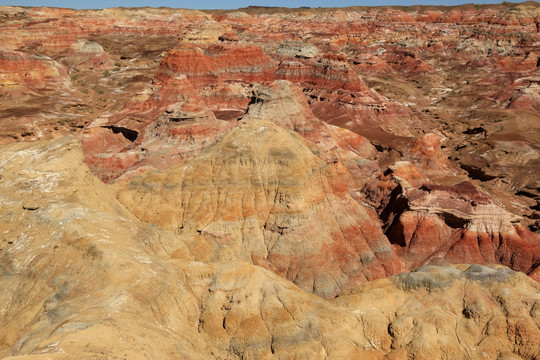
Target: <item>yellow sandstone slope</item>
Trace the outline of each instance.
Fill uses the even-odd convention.
[[[176,234],[137,220],[115,198],[114,190],[95,179],[84,164],[79,142],[70,137],[39,143],[3,145],[0,151],[0,322],[0,359],[79,359],[84,358],[153,359],[324,359],[373,359],[499,358],[532,359],[540,357],[540,285],[524,275],[505,268],[484,266],[430,267],[365,284],[329,301],[303,291],[291,282],[265,269],[230,255],[230,259],[209,259],[202,255],[204,246],[220,247],[201,236]],[[155,198],[159,199],[166,192],[156,187]],[[315,158],[309,164],[319,164]]]

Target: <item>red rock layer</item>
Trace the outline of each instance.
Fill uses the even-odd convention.
[[[162,81],[175,76],[179,73],[186,75],[195,86],[201,87],[213,85],[217,85],[221,82],[234,81],[249,83],[264,81],[269,79],[274,66],[273,62],[255,45],[241,44],[214,44],[203,49],[191,44],[185,44],[180,48],[170,51],[160,64],[160,68],[156,76],[157,81]]]
[[[135,97],[125,105],[123,111],[112,116],[99,118],[80,136],[83,146],[86,161],[95,174],[105,181],[111,181],[121,177],[127,179],[145,171],[156,169],[165,169],[198,153],[219,136],[227,131],[236,124],[217,120],[204,104],[200,96],[185,76],[181,76],[169,80],[160,86],[156,85]]]
[[[208,106],[220,117],[229,118],[239,117],[245,110],[249,101],[246,89],[250,83],[285,79],[299,85],[310,99],[312,108],[319,118],[344,126],[358,130],[365,126],[377,129],[382,126],[386,130],[408,135],[407,129],[396,125],[398,116],[412,117],[412,113],[400,104],[392,102],[369,89],[348,64],[347,59],[344,55],[328,54],[318,58],[288,58],[283,56],[278,66],[255,46],[233,43],[224,43],[201,48],[191,45],[185,45],[168,53],[161,64],[155,79],[162,81],[179,74],[186,74],[195,87],[202,93]]]
[[[29,88],[40,89],[49,87],[60,86],[63,80],[61,75],[65,75],[67,70],[49,57],[37,55],[29,55],[25,53],[14,51],[0,51],[0,81],[2,88],[8,91],[19,87],[23,89]]]
[[[480,191],[471,182],[464,182],[454,186],[442,186],[424,185],[419,188],[404,188],[402,195],[399,188],[395,191],[393,200],[388,203],[386,213],[395,212],[392,223],[388,226],[387,235],[395,243],[394,248],[405,261],[409,267],[414,268],[427,264],[456,263],[462,262],[481,264],[501,263],[526,273],[534,272],[540,261],[540,237],[517,223],[518,217],[507,212],[496,199]]]
[[[186,75],[198,91],[202,93],[206,103],[220,118],[229,119],[235,119],[241,116],[245,111],[249,102],[246,89],[253,83],[272,80],[275,64],[270,58],[263,54],[259,46],[244,44],[228,43],[226,44],[216,44],[201,48],[191,44],[186,44],[179,48],[170,51],[161,63],[156,78],[160,82],[167,81],[167,79],[182,74]]]
[[[200,155],[192,158],[183,165],[158,174],[153,174],[133,180],[119,195],[120,200],[140,218],[181,234],[199,237],[198,243],[208,247],[204,259],[219,259],[230,256],[250,260],[255,264],[272,270],[277,274],[294,282],[301,288],[330,299],[349,286],[406,270],[392,251],[388,240],[383,234],[375,216],[352,198],[347,185],[342,179],[345,169],[340,163],[326,164],[315,150],[318,146],[306,142],[297,135],[282,128],[269,121],[248,118]],[[148,210],[159,208],[164,209],[157,212]],[[147,189],[161,189],[156,193]]]

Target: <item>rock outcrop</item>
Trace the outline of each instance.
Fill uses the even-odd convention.
[[[80,39],[74,42],[69,49],[64,50],[61,54],[60,59],[72,68],[82,69],[87,68],[93,70],[111,70],[113,67],[113,63],[108,54],[104,50],[103,48],[97,41]]]
[[[118,8],[80,11],[58,8],[0,7],[0,175],[0,358],[183,358],[196,359],[287,358],[334,359],[539,358],[540,205],[539,50],[540,7],[534,2],[505,4],[446,7],[252,8],[202,11],[161,8]]]
[[[400,186],[394,190],[392,198],[382,213],[389,221],[386,233],[394,243],[394,248],[411,269],[427,264],[467,263],[486,264],[501,263],[526,273],[534,273],[540,262],[540,238],[529,230],[519,224],[519,217],[506,211],[500,202],[478,189],[468,181],[452,186],[444,186],[426,185],[416,188],[402,182]]]
[[[67,73],[67,69],[49,57],[37,55],[29,55],[22,52],[12,51],[2,51],[0,54],[0,83],[2,96],[11,97],[20,97],[33,90],[51,89],[63,86],[63,81],[62,74]]]
[[[356,202],[349,194],[347,186],[339,177],[340,168],[334,164],[327,164],[317,155],[318,147],[304,141],[298,136],[268,121],[249,119],[202,153],[180,166],[161,173],[153,173],[143,178],[133,180],[119,193],[119,198],[140,220],[153,223],[175,233],[199,235],[197,242],[206,243],[208,248],[205,259],[238,258],[270,269],[306,290],[328,298],[334,297],[341,290],[363,282],[406,270],[394,254],[375,217]]]
[[[80,137],[82,142],[86,160],[93,172],[105,181],[112,181],[121,177],[127,179],[143,172],[155,169],[165,169],[171,165],[181,163],[186,159],[199,153],[216,139],[232,128],[236,124],[216,119],[214,115],[205,105],[202,99],[186,76],[180,76],[169,80],[165,83],[148,88],[130,100],[121,112],[96,119]]]
[[[399,358],[411,354],[418,358],[443,358],[447,356],[495,359],[503,357],[538,358],[540,285],[525,275],[500,266],[463,265],[456,267],[430,266],[353,288],[330,302],[303,291],[292,283],[260,267],[238,260],[203,259],[209,243],[189,236],[173,234],[150,224],[137,221],[114,197],[113,189],[92,176],[85,164],[79,142],[72,137],[47,142],[3,145],[0,154],[2,210],[0,216],[3,232],[0,246],[1,284],[0,305],[0,356],[7,359],[36,358],[68,359],[77,357],[188,358],[283,358],[307,356],[311,358]]]
[[[537,283],[532,283],[522,274],[517,274],[505,268],[473,265],[454,267],[427,266],[413,272],[374,282],[353,290],[347,295],[336,299],[332,304],[358,309],[352,312],[364,323],[364,333],[373,346],[385,352],[387,358],[404,358],[410,354],[419,359],[427,359],[451,357],[463,358],[535,358],[540,350],[537,340],[539,336],[537,313]],[[514,298],[524,299],[516,302]]]
[[[370,174],[376,172],[378,167],[375,161],[377,154],[376,148],[364,137],[351,131],[326,123],[315,116],[312,111],[300,88],[288,81],[278,80],[266,86],[262,85],[254,88],[246,115],[242,118],[245,122],[254,119],[269,119],[279,126],[296,132],[309,141],[317,146],[319,150],[318,154],[327,163],[340,163],[344,165],[350,174],[347,181],[358,182],[351,185],[351,189],[363,187],[363,183],[369,178]]]
[[[67,91],[71,82],[65,77],[68,69],[53,59],[43,55],[32,55],[18,51],[9,51],[0,49],[0,96],[2,100],[0,107],[0,112],[2,119],[0,123],[0,143],[4,143],[25,140],[35,140],[48,137],[46,129],[42,125],[44,116],[48,118],[49,114],[43,114],[39,104],[50,101],[49,96],[54,95],[58,92]]]
[[[3,232],[0,245],[2,293],[0,297],[0,317],[3,331],[0,336],[1,356],[46,353],[55,353],[61,356],[96,356],[101,353],[139,356],[150,353],[168,357],[173,347],[166,346],[158,339],[168,332],[155,324],[152,306],[167,307],[158,297],[180,291],[181,277],[174,273],[168,273],[178,281],[171,281],[166,275],[159,280],[154,276],[165,269],[148,252],[164,254],[181,245],[172,235],[151,225],[140,223],[114,198],[114,194],[92,175],[84,163],[80,143],[72,137],[61,140],[30,144],[21,143],[4,146],[0,156],[2,199],[1,221]],[[173,316],[181,328],[189,324],[189,311]],[[196,301],[184,299],[183,303],[186,308],[198,309]],[[137,319],[129,320],[131,311],[135,311]],[[149,326],[137,326],[140,319]]]
[[[218,117],[226,120],[239,118],[245,111],[249,101],[247,94],[250,85],[256,82],[272,80],[275,64],[268,56],[264,54],[258,46],[244,43],[225,43],[199,47],[192,44],[183,44],[180,48],[171,50],[164,58],[156,75],[157,81],[163,81],[181,74],[185,75],[202,95],[207,105]]]

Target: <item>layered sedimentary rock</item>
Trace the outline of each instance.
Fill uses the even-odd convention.
[[[119,195],[119,199],[139,218],[180,234],[198,234],[198,242],[206,243],[208,249],[204,259],[239,258],[270,269],[305,289],[325,297],[334,297],[340,290],[362,282],[406,270],[391,249],[388,241],[381,231],[376,218],[350,197],[346,184],[340,179],[340,164],[328,164],[319,158],[316,145],[302,141],[300,137],[265,120],[248,119],[200,155],[189,160],[181,166],[162,173],[153,173],[142,179],[134,179]]]
[[[0,106],[0,113],[2,117],[0,124],[0,143],[10,142],[25,139],[36,140],[47,136],[45,127],[41,126],[44,118],[40,104],[49,100],[49,96],[56,96],[57,92],[67,91],[71,82],[65,77],[68,69],[49,57],[42,55],[32,55],[17,51],[0,50],[0,95],[2,99]]]
[[[62,66],[49,57],[37,55],[30,55],[22,52],[12,51],[3,51],[0,55],[0,67],[1,71],[0,75],[2,95],[7,97],[12,96],[20,96],[33,90],[44,89],[52,89],[56,87],[62,87],[63,78],[62,73],[67,73],[67,69]]]
[[[114,197],[113,189],[92,176],[85,164],[79,142],[71,137],[47,142],[3,145],[0,154],[2,210],[0,220],[4,230],[0,249],[2,269],[0,303],[0,356],[9,359],[30,357],[64,359],[86,357],[179,358],[288,358],[292,357],[327,358],[402,358],[409,353],[418,358],[442,358],[446,356],[496,359],[502,357],[538,358],[540,286],[525,275],[500,266],[426,267],[351,289],[330,302],[303,291],[292,283],[260,267],[238,260],[202,259],[204,242],[185,235],[175,235],[150,224],[137,221]]]
[[[320,118],[360,131],[372,136],[380,126],[389,131],[402,135],[410,135],[406,127],[398,126],[396,122],[396,116],[412,117],[412,113],[400,104],[391,101],[369,89],[348,64],[346,56],[339,54],[328,54],[315,57],[318,53],[314,47],[303,50],[298,44],[289,42],[279,47],[273,56],[277,58],[274,62],[256,46],[237,43],[223,42],[221,44],[206,46],[187,44],[168,53],[161,64],[155,79],[162,81],[184,73],[202,94],[207,104],[219,118],[230,119],[238,118],[245,112],[248,102],[249,84],[280,79],[288,80],[299,85],[310,100],[310,105]]]
[[[347,174],[343,177],[348,184],[352,194],[355,189],[362,188],[364,183],[369,179],[371,173],[376,173],[378,169],[376,162],[377,152],[374,146],[364,137],[351,131],[326,123],[314,115],[300,88],[288,81],[278,80],[267,86],[259,86],[253,89],[250,104],[245,116],[241,119],[248,121],[252,119],[269,119],[281,127],[294,131],[318,147],[318,154],[325,162],[343,165],[347,168]]]
[[[153,276],[155,270],[137,268],[139,264],[146,264],[152,268],[164,268],[149,257],[147,249],[152,248],[160,252],[177,242],[170,234],[149,225],[136,222],[131,214],[116,201],[113,194],[84,166],[80,143],[73,138],[37,144],[15,144],[3,147],[0,161],[2,172],[2,223],[3,235],[1,244],[2,292],[0,304],[2,356],[52,352],[62,356],[94,356],[101,352],[139,355],[149,352],[167,357],[172,349],[159,344],[156,337],[164,336],[164,330],[153,324],[155,320],[148,317],[145,321],[151,328],[130,324],[128,308],[146,303],[148,308],[142,312],[153,317],[150,306],[157,306],[156,301],[141,296],[146,293],[160,294],[179,291],[180,277],[171,283],[164,277],[159,280]],[[185,325],[191,323],[184,315],[176,320]],[[197,309],[196,303],[186,300],[183,305]],[[121,345],[124,340],[126,344],[138,344],[137,348]],[[103,317],[103,309],[109,314],[107,321]]]
[[[236,124],[215,119],[214,114],[207,108],[202,99],[186,76],[182,75],[146,89],[132,98],[118,114],[104,116],[93,121],[81,137],[87,162],[95,174],[107,182],[122,176],[124,179],[152,169],[164,169],[197,154]]]
[[[411,268],[431,263],[439,264],[461,262],[483,264],[488,263],[502,263],[529,274],[537,269],[540,258],[540,242],[538,236],[519,224],[519,218],[503,209],[502,204],[492,197],[478,189],[468,181],[452,186],[444,186],[424,185],[416,189],[403,181],[399,187],[394,190],[392,198],[383,212],[389,221],[387,235],[394,241],[396,250]]]
[[[527,77],[517,79],[507,87],[503,89],[495,96],[496,100],[510,109],[518,109],[528,111],[539,111],[540,107],[540,77]]]
[[[522,274],[517,275],[505,268],[475,265],[471,266],[449,267],[426,266],[414,272],[378,281],[356,289],[333,302],[337,305],[356,308],[355,312],[365,325],[365,335],[371,339],[372,346],[383,350],[388,358],[403,358],[413,353],[415,358],[426,359],[451,357],[492,358],[534,358],[540,349],[537,341],[539,334],[537,315],[537,283],[530,283],[532,287],[529,294],[525,283],[529,280]],[[514,301],[514,297],[531,300]]]
[[[258,46],[250,44],[226,43],[224,44],[212,44],[208,46],[198,46],[191,44],[183,44],[180,48],[170,51],[161,63],[155,78],[160,81],[165,81],[180,74],[185,74],[195,87],[203,96],[207,105],[214,111],[219,118],[228,119],[236,119],[244,113],[249,101],[247,97],[248,87],[255,82],[267,81],[272,79],[275,65],[268,56],[264,54]]]
[[[411,118],[412,114],[404,107],[370,90],[348,64],[347,57],[341,54],[328,54],[317,59],[303,58],[285,59],[281,61],[276,72],[278,78],[285,79],[299,84],[309,98],[314,113],[320,118],[334,124],[354,130],[371,138],[380,132],[376,129],[383,128],[392,133],[406,136],[410,134],[405,125],[398,126],[395,120],[397,115],[406,118]]]
[[[14,143],[0,148],[0,357],[31,358],[375,358],[538,358],[540,255],[539,111],[539,8],[536,2],[451,7],[296,9],[252,7],[235,11],[132,8],[79,11],[67,9],[0,7],[0,143]]]
[[[82,69],[86,68],[100,70],[109,70],[113,68],[113,63],[108,55],[97,41],[80,39],[81,40],[74,41],[70,48],[65,50],[61,54],[61,60],[67,64],[72,68]]]

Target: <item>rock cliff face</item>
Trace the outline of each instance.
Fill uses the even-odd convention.
[[[48,95],[53,95],[58,92],[65,91],[69,88],[70,82],[66,77],[68,69],[49,57],[42,55],[33,55],[18,51],[4,50],[0,48],[0,95],[3,99],[0,109],[2,116],[0,124],[1,143],[27,139],[34,140],[41,138],[46,130],[37,124],[41,122],[42,115],[38,106],[43,99],[48,99]]]
[[[0,7],[0,294],[0,358],[86,358],[347,359],[540,358],[540,188],[539,75],[540,13],[538,2],[518,4],[330,9],[245,8],[233,11],[132,8],[78,11],[67,9]]]
[[[36,90],[46,88],[53,88],[62,84],[62,71],[64,74],[68,71],[52,59],[45,56],[31,56],[21,52],[11,51],[3,51],[0,57],[2,72],[2,90],[8,93],[17,89],[19,94],[23,94],[31,89]]]
[[[402,255],[409,267],[413,268],[430,263],[440,264],[461,262],[482,264],[491,263],[502,263],[529,274],[535,270],[539,261],[540,251],[540,243],[533,233],[529,233],[519,223],[519,218],[503,209],[500,202],[479,190],[468,181],[450,187],[444,186],[423,185],[419,188],[399,187],[393,193],[394,198],[388,202],[388,207],[382,212],[393,221],[388,226],[387,235],[394,241],[398,254]],[[393,208],[397,203],[403,206],[394,213]]]

